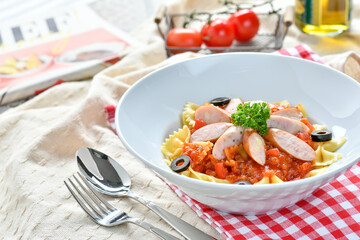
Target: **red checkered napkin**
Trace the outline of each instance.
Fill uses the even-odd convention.
[[[343,175],[322,187],[304,200],[302,200],[292,206],[270,214],[255,216],[248,216],[236,215],[220,212],[213,209],[192,199],[174,185],[170,184],[171,189],[203,219],[218,231],[226,239],[310,239],[360,239],[360,162]],[[324,63],[307,45],[300,45],[293,48],[281,49],[274,53],[298,57],[322,63]],[[106,106],[105,110],[107,114],[109,122],[113,125],[115,108],[114,106]]]

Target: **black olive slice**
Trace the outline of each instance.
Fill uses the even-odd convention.
[[[231,99],[226,97],[220,97],[213,99],[209,102],[215,106],[219,106],[218,107],[226,105],[230,102]]]
[[[245,180],[241,180],[236,182],[232,183],[234,184],[239,185],[252,185],[251,182]]]
[[[190,165],[190,157],[186,155],[182,155],[176,158],[172,161],[170,166],[173,171],[179,173],[184,171],[187,170]]]
[[[332,139],[332,132],[328,130],[316,130],[311,133],[311,137],[312,141],[317,142],[323,142],[328,141]]]

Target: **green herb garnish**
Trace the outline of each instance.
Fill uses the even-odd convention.
[[[259,103],[251,103],[249,102],[245,104],[239,104],[237,108],[237,111],[231,115],[231,120],[234,125],[241,126],[245,128],[252,128],[255,130],[259,131],[259,134],[263,136],[267,133],[268,129],[266,121],[270,118],[270,109],[265,102]]]

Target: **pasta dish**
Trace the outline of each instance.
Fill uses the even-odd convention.
[[[252,101],[244,102],[239,98],[230,99],[223,97],[214,99],[201,105],[190,102],[186,103],[182,112],[182,127],[169,136],[164,142],[161,149],[165,161],[173,171],[185,176],[206,181],[234,184],[266,184],[287,182],[314,176],[325,172],[327,167],[343,156],[335,151],[345,143],[346,137],[334,137],[331,132],[323,125],[309,123],[305,108],[300,104],[292,107],[287,100],[274,103],[270,103],[262,101]]]

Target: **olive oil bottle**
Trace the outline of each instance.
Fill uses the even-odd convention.
[[[352,0],[295,0],[295,25],[302,31],[306,33],[311,35],[326,36],[332,37],[340,34],[349,29],[350,25],[352,4]]]

